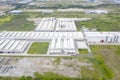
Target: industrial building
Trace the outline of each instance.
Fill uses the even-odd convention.
[[[67,19],[63,18],[62,19],[60,18],[43,18],[40,23],[35,30],[36,31],[45,31],[43,32],[48,31],[46,32],[50,31],[53,32],[54,31],[58,32],[59,31],[72,31],[70,32],[75,31],[77,31],[74,21],[74,20]]]
[[[9,31],[11,32],[6,31],[8,32],[4,31],[6,32],[1,32],[0,35],[0,39],[13,39],[28,40],[50,40],[54,38],[67,38],[70,39],[68,38],[77,39],[83,39],[83,35],[82,32],[13,32]]]
[[[2,11],[0,11],[0,16],[4,16],[6,14]]]
[[[117,2],[115,3],[120,4],[120,0],[114,0],[114,2]]]
[[[80,18],[55,18],[51,17],[53,18],[43,18],[40,22],[40,24],[36,27],[34,31],[26,32],[6,31],[0,32],[0,53],[25,53],[25,51],[29,48],[29,44],[33,42],[49,42],[49,46],[47,54],[52,55],[56,54],[59,55],[74,55],[79,54],[78,51],[80,49],[87,49],[89,53],[90,50],[89,45],[90,43],[94,44],[113,43],[120,43],[120,33],[118,32],[100,32],[94,31],[92,32],[88,30],[84,30],[80,32],[77,31],[76,26],[74,22],[75,21],[85,20],[89,20],[88,18],[84,19]]]
[[[52,54],[75,54],[76,52],[75,43],[74,45],[74,40],[72,39],[63,39],[57,38],[59,39],[53,39],[51,42],[50,48],[49,49],[49,53]]]
[[[29,42],[28,41],[14,40],[10,40],[4,39],[6,40],[3,39],[1,40],[0,41],[0,53],[24,53],[24,52],[29,44]]]
[[[76,41],[75,45],[77,46],[77,49],[87,49],[88,47],[87,43],[85,42],[87,41]]]
[[[13,10],[8,12],[10,14],[22,14],[23,12],[19,10]]]
[[[108,11],[104,10],[86,10],[85,13],[88,14],[108,14]]]
[[[85,36],[88,42],[91,43],[116,43],[120,42],[120,33],[118,32],[85,32]]]

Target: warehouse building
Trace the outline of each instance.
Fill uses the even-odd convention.
[[[5,39],[7,40],[2,39],[1,41],[0,39],[0,53],[24,53],[24,52],[28,46],[29,44],[29,42],[28,41],[14,40],[9,40]]]
[[[67,31],[71,31],[69,32],[76,31],[77,31],[76,26],[73,20],[72,19],[60,18],[43,18],[40,23],[36,28],[35,31],[40,31],[44,32],[42,31],[46,32],[45,31],[49,32],[49,31],[53,32],[54,31],[59,32],[57,31],[61,32],[59,31],[65,31],[63,32]]]
[[[104,10],[86,10],[85,13],[88,14],[108,14],[108,11]]]
[[[68,38],[77,39],[81,39],[82,40],[84,38],[82,32],[10,32],[6,31],[8,32],[4,31],[6,32],[1,32],[0,35],[0,39],[13,39],[28,40],[50,40],[54,38],[65,38],[70,39]]]
[[[75,43],[77,47],[77,49],[87,49],[88,48],[88,44],[87,46],[86,41],[76,41],[76,43]]]
[[[0,11],[0,16],[4,16],[6,14],[2,11]]]
[[[116,43],[120,42],[120,33],[116,32],[85,32],[86,37],[89,43]]]
[[[59,39],[52,39],[52,41],[49,49],[49,53],[52,54],[76,54],[76,48],[75,50],[74,40],[72,39],[63,39],[57,38]]]
[[[8,12],[10,14],[22,14],[23,12],[19,10],[13,10]]]

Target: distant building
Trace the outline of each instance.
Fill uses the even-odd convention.
[[[85,0],[88,2],[97,2],[97,0]]]
[[[13,10],[7,13],[12,14],[22,14],[23,12],[24,11],[17,10]]]
[[[84,12],[87,14],[108,14],[108,11],[104,10],[88,10]]]
[[[89,28],[82,27],[82,31],[86,32],[90,32]]]
[[[5,13],[1,11],[0,12],[0,16],[6,15],[5,14]]]
[[[27,4],[33,1],[34,0],[21,0],[21,1],[17,3],[21,4]]]
[[[43,9],[42,14],[52,14],[53,12],[53,10],[44,10]]]
[[[114,0],[114,2],[118,3],[119,4],[120,4],[120,0]]]

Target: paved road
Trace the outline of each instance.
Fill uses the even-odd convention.
[[[72,56],[70,55],[54,55],[42,54],[24,54],[18,53],[12,54],[8,53],[10,54],[6,53],[2,53],[4,54],[0,54],[0,57],[55,57],[62,56],[60,57],[65,56]]]
[[[87,43],[90,45],[120,45],[120,43]]]

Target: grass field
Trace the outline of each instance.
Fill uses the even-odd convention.
[[[0,31],[5,31],[3,30],[10,31],[29,31],[34,30],[35,26],[34,27],[34,22],[30,21],[27,20],[27,16],[23,15],[13,15],[11,19],[13,19],[3,24],[0,25]],[[3,21],[5,22],[5,20]]]
[[[1,16],[0,19],[0,25],[4,25],[6,23],[11,21],[12,19],[12,17],[10,16]]]
[[[107,14],[107,15],[95,17],[88,21],[86,21],[76,22],[76,24],[78,28],[78,31],[80,27],[81,28],[83,26],[90,29],[95,28],[99,31],[120,31],[120,22],[119,24],[120,18],[120,14]]]
[[[82,25],[77,21],[75,21],[75,26],[76,24],[77,31],[81,31]]]
[[[49,43],[47,42],[34,42],[31,46],[28,52],[28,54],[46,54],[48,49]]]
[[[119,80],[120,78],[119,73],[120,75],[120,63],[119,65],[120,59],[120,46],[114,46],[110,45],[112,46],[91,46],[91,48],[93,52],[94,55],[101,55],[103,58],[105,65],[106,65],[110,68],[108,69],[111,69],[114,75],[113,79],[111,80]]]
[[[88,54],[88,50],[86,49],[78,49],[79,54]]]

